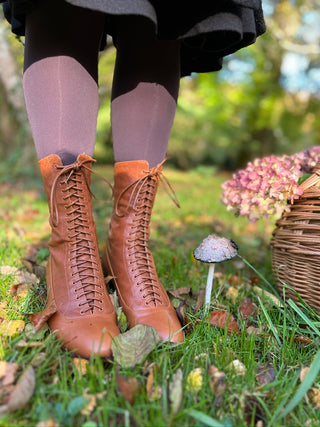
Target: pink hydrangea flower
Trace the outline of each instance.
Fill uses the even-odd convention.
[[[292,155],[285,155],[279,156],[271,155],[248,163],[245,169],[237,171],[233,175],[231,180],[225,182],[222,186],[222,201],[226,206],[228,210],[234,210],[236,215],[240,215],[247,216],[252,223],[262,217],[266,217],[270,215],[280,215],[288,206],[288,202],[292,202],[303,193],[299,185],[299,178],[305,173],[310,173],[320,157],[320,146],[316,146],[302,152]]]

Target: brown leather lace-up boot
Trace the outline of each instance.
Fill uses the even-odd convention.
[[[150,231],[150,219],[157,189],[162,170],[161,164],[151,169],[146,161],[129,161],[115,163],[114,208],[109,227],[107,245],[102,259],[104,268],[114,279],[118,293],[120,303],[131,327],[137,324],[144,324],[152,326],[157,330],[161,338],[173,342],[182,342],[184,337],[179,320],[165,290],[159,280],[152,255],[148,247],[148,243]]]
[[[92,158],[86,155],[80,155],[75,163],[64,167],[58,155],[50,155],[39,162],[45,190],[50,208],[50,222],[52,229],[52,234],[49,244],[50,254],[47,269],[48,306],[54,304],[57,310],[50,318],[48,322],[49,326],[62,341],[65,347],[83,357],[87,358],[94,354],[98,354],[103,358],[111,355],[111,345],[112,337],[120,333],[116,323],[116,314],[105,285],[100,262],[95,226],[92,216],[92,202],[90,188]]]

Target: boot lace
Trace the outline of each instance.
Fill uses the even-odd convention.
[[[92,163],[93,159],[85,159],[66,166],[56,166],[59,171],[52,186],[50,200],[50,209],[53,227],[57,227],[59,223],[59,219],[56,194],[58,185],[60,185],[65,205],[68,227],[68,239],[70,243],[70,260],[73,270],[72,276],[74,279],[73,284],[76,285],[75,291],[77,295],[77,300],[85,298],[84,302],[78,303],[81,308],[80,314],[84,314],[89,311],[93,312],[94,307],[102,311],[102,299],[103,293],[98,279],[100,270],[98,262],[99,257],[97,253],[94,234],[93,234],[89,223],[88,212],[84,200],[84,186],[93,197],[84,169],[94,173],[86,164]]]
[[[126,216],[131,205],[135,214],[131,228],[128,250],[130,258],[135,258],[129,263],[133,266],[131,270],[141,293],[146,305],[151,304],[155,306],[162,304],[161,293],[159,285],[159,279],[155,268],[152,254],[148,247],[148,243],[150,231],[150,222],[155,194],[159,181],[165,184],[165,188],[170,197],[178,208],[180,206],[174,191],[169,182],[164,176],[162,172],[162,165],[164,161],[152,169],[143,171],[146,175],[126,187],[120,194],[115,204],[115,214],[121,217]],[[130,200],[125,211],[121,212],[119,208],[119,203],[122,197],[131,188]]]

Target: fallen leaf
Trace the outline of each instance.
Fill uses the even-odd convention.
[[[85,359],[79,357],[75,357],[77,358],[73,358],[73,362],[75,367],[81,378],[81,376],[86,374],[87,372],[88,361],[89,360]]]
[[[13,276],[13,279],[16,285],[23,284],[27,284],[31,285],[38,284],[40,281],[35,274],[20,270],[18,268],[9,266],[1,266],[0,269],[0,274],[2,275],[9,276]]]
[[[23,340],[19,340],[15,345],[15,347],[22,348],[28,347],[32,348],[41,347],[44,345],[42,342],[34,341],[28,342],[22,339]]]
[[[240,306],[238,312],[239,316],[243,318],[245,320],[253,316],[257,313],[258,309],[258,307],[251,299],[247,298],[243,298],[240,304]]]
[[[226,377],[225,373],[220,371],[213,365],[209,365],[208,370],[210,380],[209,384],[215,398],[215,404],[216,406],[220,406],[222,402],[222,400],[226,387],[226,380],[225,382]]]
[[[253,327],[255,326],[249,326],[247,329],[247,334],[250,335],[260,335],[263,331],[259,328]]]
[[[271,383],[275,381],[276,376],[276,372],[273,365],[270,363],[266,363],[268,364],[261,365],[258,369],[256,378],[258,383],[263,386]]]
[[[0,415],[12,412],[21,409],[28,403],[34,392],[35,386],[35,372],[32,366],[29,366],[26,370],[22,375],[9,398],[8,403],[0,407]]]
[[[182,301],[176,309],[176,312],[180,322],[183,327],[185,327],[184,330],[185,331],[189,329],[190,329],[191,326],[190,321],[186,313],[188,307],[186,303]]]
[[[311,387],[308,393],[308,396],[311,402],[314,406],[315,409],[320,409],[320,389],[312,387],[312,389]]]
[[[0,335],[4,336],[5,337],[12,337],[20,333],[24,330],[25,324],[26,323],[22,320],[4,320],[0,325]]]
[[[175,299],[176,298],[184,300],[185,299],[181,297],[184,295],[191,295],[192,292],[191,287],[185,286],[177,289],[171,290],[168,291],[168,293],[172,295]]]
[[[293,341],[298,344],[305,346],[310,344],[314,341],[311,338],[303,336],[298,336],[300,337],[294,337]]]
[[[169,384],[169,393],[170,407],[173,414],[176,414],[179,410],[181,406],[183,395],[183,388],[182,384],[183,378],[183,374],[181,369],[177,369],[177,370],[172,376],[172,378]]]
[[[40,421],[36,424],[36,427],[59,427],[59,423],[54,420],[55,419],[51,417],[46,420]]]
[[[49,327],[47,323],[44,324],[41,328],[42,329],[36,330],[36,329],[32,323],[27,323],[24,331],[26,337],[34,341],[39,341],[43,342],[44,338],[46,334],[49,330]]]
[[[29,319],[34,326],[35,327],[35,331],[39,331],[45,324],[50,317],[54,314],[56,313],[57,309],[53,302],[43,310],[41,312],[35,313],[29,316]]]
[[[234,333],[240,333],[240,330],[238,325],[234,318],[229,312],[221,310],[217,310],[210,313],[210,324],[213,326],[218,327],[224,329],[227,327],[227,331],[229,334],[233,332]]]
[[[197,293],[197,300],[195,308],[195,312],[199,311],[203,306],[204,305],[205,297],[205,289],[200,289]]]
[[[48,357],[46,353],[44,352],[38,352],[33,358],[31,363],[33,367],[37,368],[38,367],[42,365],[47,358]]]
[[[161,340],[155,328],[148,325],[137,325],[128,331],[122,334],[115,336],[112,341],[111,347],[114,359],[116,363],[123,367],[133,367],[144,360],[157,345]]]
[[[116,383],[119,390],[124,399],[128,401],[131,405],[133,405],[135,400],[135,395],[141,391],[141,388],[138,382],[137,378],[133,377],[128,378],[121,374],[117,371],[116,376]]]
[[[17,363],[13,363],[5,361],[0,361],[0,383],[1,387],[12,384],[14,383],[17,371],[19,366]]]
[[[233,360],[228,366],[229,371],[230,370],[234,370],[237,375],[242,376],[246,375],[247,370],[244,364],[240,361],[236,359],[237,360]]]
[[[146,387],[147,395],[149,402],[152,402],[161,398],[162,396],[162,388],[159,386],[155,386],[154,381],[154,375],[156,368],[157,370],[157,366],[156,363],[150,371],[147,380]]]
[[[243,280],[238,276],[237,275],[233,275],[228,279],[228,283],[233,286],[238,286],[243,284]]]
[[[305,366],[303,367],[302,368],[300,372],[300,381],[303,382],[303,381],[305,378],[305,377],[307,374],[310,368]]]
[[[228,299],[234,304],[236,303],[237,299],[239,296],[239,290],[232,286],[230,286],[226,293],[226,298]]]
[[[89,394],[88,392],[88,389],[85,389],[84,392],[84,397],[87,401],[85,407],[80,410],[80,413],[85,416],[89,416],[92,413],[96,406],[97,402],[97,400],[101,400],[106,394],[108,392],[104,391],[100,393],[93,394]]]
[[[283,308],[283,304],[281,302],[276,296],[265,290],[258,287],[259,286],[254,286],[253,289],[256,294],[260,296],[264,296],[268,298],[270,300],[277,306],[281,308]]]
[[[199,392],[202,387],[203,381],[203,377],[202,370],[200,367],[193,369],[189,374],[187,378],[186,389],[189,393],[195,394]]]
[[[200,354],[195,356],[194,360],[197,361],[201,359],[206,359],[210,356],[209,355],[208,353],[200,353]]]

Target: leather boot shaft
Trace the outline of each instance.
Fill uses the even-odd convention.
[[[50,212],[50,222],[52,233],[49,244],[50,254],[47,269],[48,305],[53,302],[58,310],[48,321],[50,328],[56,332],[66,347],[77,352],[85,357],[89,357],[92,352],[110,356],[111,337],[120,333],[116,324],[115,310],[107,293],[99,257],[97,239],[94,221],[92,215],[92,200],[90,188],[91,180],[91,165],[94,159],[85,155],[80,155],[74,164],[63,166],[59,157],[54,154],[43,159],[39,163]]]
[[[169,340],[175,342],[183,341],[183,334],[174,309],[158,277],[153,257],[148,246],[150,231],[150,223],[152,211],[162,171],[161,165],[151,169],[146,161],[130,161],[115,163],[114,207],[108,231],[108,238],[103,258],[103,264],[109,274],[113,276],[119,297],[120,303],[131,327],[137,324],[147,324],[155,327],[163,340]]]

